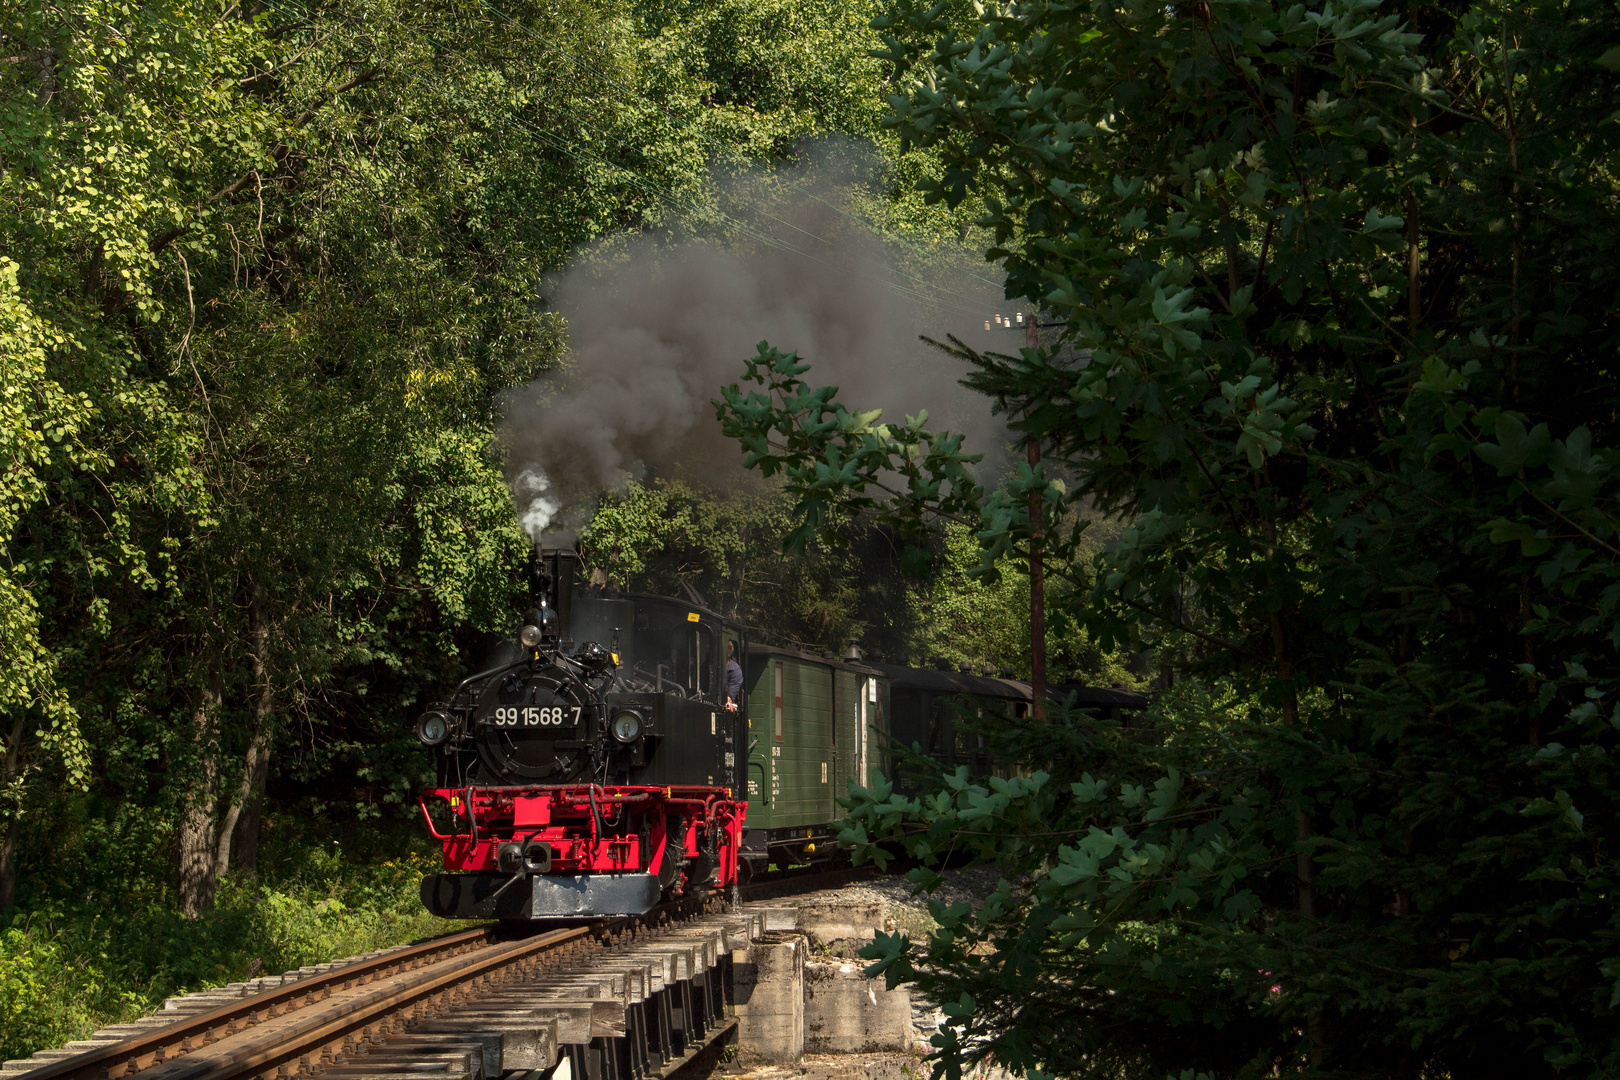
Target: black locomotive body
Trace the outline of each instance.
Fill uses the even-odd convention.
[[[529,919],[643,913],[664,897],[734,884],[746,803],[736,797],[742,714],[726,707],[723,660],[728,640],[740,652],[741,630],[708,610],[661,597],[623,596],[576,588],[577,555],[549,550],[537,558],[537,605],[526,620],[518,645],[487,670],[468,678],[417,722],[421,740],[439,748],[440,784],[421,795],[423,817],[443,847],[445,872],[423,879],[422,896],[429,909],[445,917]]]

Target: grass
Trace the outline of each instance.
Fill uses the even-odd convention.
[[[339,841],[304,836],[271,853],[263,880],[222,879],[214,911],[196,920],[186,920],[175,910],[171,883],[157,879],[143,884],[134,872],[127,888],[100,887],[41,895],[0,928],[0,1059],[13,1059],[85,1037],[98,1028],[151,1014],[171,995],[323,962],[450,931],[461,925],[428,915],[417,896],[421,876],[438,868],[438,853],[412,844],[387,856],[347,858]],[[379,850],[361,840],[358,850]]]

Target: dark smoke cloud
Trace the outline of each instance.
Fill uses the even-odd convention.
[[[812,365],[808,380],[840,387],[838,399],[851,408],[883,408],[890,422],[927,408],[932,426],[967,432],[971,449],[999,458],[1007,435],[982,398],[958,386],[962,364],[919,341],[920,333],[942,341],[950,333],[981,347],[1010,350],[1023,343],[1020,335],[983,332],[984,319],[1014,310],[969,253],[931,249],[931,267],[832,208],[849,193],[849,175],[799,170],[791,188],[730,185],[732,218],[746,221],[745,234],[725,242],[695,237],[672,241],[645,236],[588,251],[549,291],[569,325],[570,355],[564,368],[508,396],[501,432],[518,509],[532,535],[574,532],[584,525],[599,496],[655,469],[726,485],[744,480],[739,445],[722,436],[711,402],[728,383],[739,382],[759,340],[796,352]],[[805,254],[769,247],[758,238],[766,232]],[[901,260],[929,285],[923,288],[896,271]]]

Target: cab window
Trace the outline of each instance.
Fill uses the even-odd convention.
[[[715,700],[719,685],[715,628],[687,609],[645,604],[637,615],[634,653],[625,659],[622,680],[633,689],[650,692],[677,694],[684,697]]]

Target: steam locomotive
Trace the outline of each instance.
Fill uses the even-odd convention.
[[[459,684],[446,701],[431,706],[416,723],[419,740],[439,749],[439,786],[422,793],[419,803],[428,828],[443,846],[445,873],[425,877],[421,896],[430,911],[447,918],[543,919],[646,912],[662,898],[726,888],[735,882],[746,802],[738,796],[737,751],[747,719],[726,706],[719,660],[728,646],[740,653],[742,630],[709,612],[663,598],[620,596],[576,589],[577,555],[563,551],[538,552],[532,570],[536,606],[528,612],[515,649]]]
[[[843,658],[747,644],[742,627],[703,606],[676,599],[581,586],[574,552],[545,549],[531,563],[533,606],[516,641],[419,717],[417,737],[438,752],[439,782],[418,800],[426,826],[443,847],[445,872],[424,877],[421,897],[429,910],[445,918],[531,920],[643,913],[662,900],[728,889],[769,865],[819,861],[834,856],[838,798],[852,781],[865,785],[879,773],[894,776],[886,751],[892,737],[946,762],[991,771],[973,737],[956,730],[957,703],[965,696],[987,707],[1022,713],[1032,700],[1028,683],[958,672],[935,672],[866,663],[854,648]],[[1128,694],[1120,701],[1090,702],[1106,708],[1139,707],[1142,699]],[[728,688],[728,657],[738,665]]]

